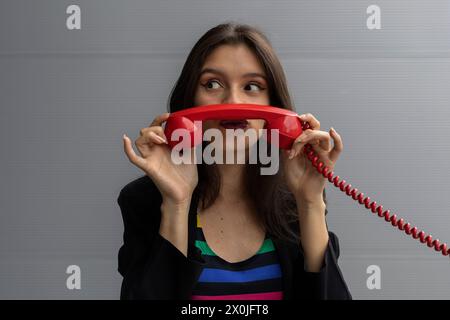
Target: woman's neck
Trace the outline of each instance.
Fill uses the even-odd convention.
[[[256,213],[256,209],[253,202],[250,198],[247,190],[246,181],[246,172],[247,168],[245,164],[219,164],[217,165],[221,178],[221,186],[219,194],[215,200],[213,205],[206,210],[208,215],[212,215],[219,219],[224,223],[228,223],[232,225],[236,223],[247,225],[248,223],[255,224],[259,224],[259,218]]]
[[[246,164],[219,164],[217,165],[221,178],[221,186],[219,195],[219,199],[225,202],[230,202],[241,201],[247,198],[247,191],[245,182]]]

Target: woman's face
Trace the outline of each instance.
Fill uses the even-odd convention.
[[[202,68],[195,95],[195,106],[215,104],[234,104],[241,103],[269,105],[270,101],[268,84],[266,79],[266,75],[262,66],[251,50],[244,44],[237,45],[222,45],[213,50],[206,60]],[[227,128],[233,128],[233,126],[228,126],[219,120],[208,120],[203,122],[203,131],[212,128],[219,129],[222,133],[224,140],[224,153],[226,148],[233,146],[237,151],[237,146],[234,145],[234,141],[227,142],[225,132]],[[242,130],[257,129],[258,138],[261,134],[260,130],[264,127],[265,121],[261,119],[247,119],[247,124]],[[246,138],[245,149],[250,148],[252,141]]]

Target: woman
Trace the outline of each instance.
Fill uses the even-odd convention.
[[[144,171],[146,175],[126,185],[121,191],[118,199],[124,222],[124,242],[119,252],[119,272],[124,277],[121,292],[121,299],[348,299],[352,298],[338,265],[339,245],[337,236],[327,230],[326,213],[325,178],[319,174],[302,152],[306,143],[311,144],[324,163],[332,170],[343,148],[340,136],[333,129],[329,132],[321,131],[319,121],[309,112],[301,117],[312,126],[296,139],[291,150],[280,152],[281,165],[276,175],[260,175],[261,164],[211,164],[197,163],[175,165],[171,160],[169,149],[162,125],[168,118],[169,112],[156,117],[149,127],[142,129],[135,143],[140,155],[134,152],[130,138],[123,136],[124,150],[130,162]],[[245,103],[267,105],[293,110],[283,69],[269,41],[261,31],[248,25],[225,23],[211,29],[200,38],[191,51],[170,97],[170,112],[201,105]],[[203,129],[215,128],[224,133],[227,126],[218,119],[203,122]],[[264,119],[247,119],[245,130],[264,128]],[[246,155],[256,146],[247,140],[245,146]],[[224,151],[234,144],[226,141]]]

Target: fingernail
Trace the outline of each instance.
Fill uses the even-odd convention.
[[[331,131],[335,133],[336,132],[334,128],[332,127],[331,126]]]
[[[125,139],[127,137],[126,134],[123,134],[123,139]]]
[[[161,142],[166,143],[168,142],[163,138],[159,136],[157,136],[157,137]]]

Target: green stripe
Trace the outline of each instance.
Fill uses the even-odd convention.
[[[216,255],[211,249],[205,241],[196,240],[195,242],[195,246],[201,250],[202,255],[205,255],[216,256]],[[265,240],[263,244],[259,250],[256,254],[261,254],[273,251],[275,250],[272,240],[270,238]]]
[[[205,241],[196,240],[195,243],[196,247],[200,249],[202,255],[207,255],[216,256],[216,255],[210,248]]]
[[[263,244],[259,251],[258,250],[257,254],[261,254],[273,251],[275,250],[272,240],[269,238],[270,239],[266,239]]]

